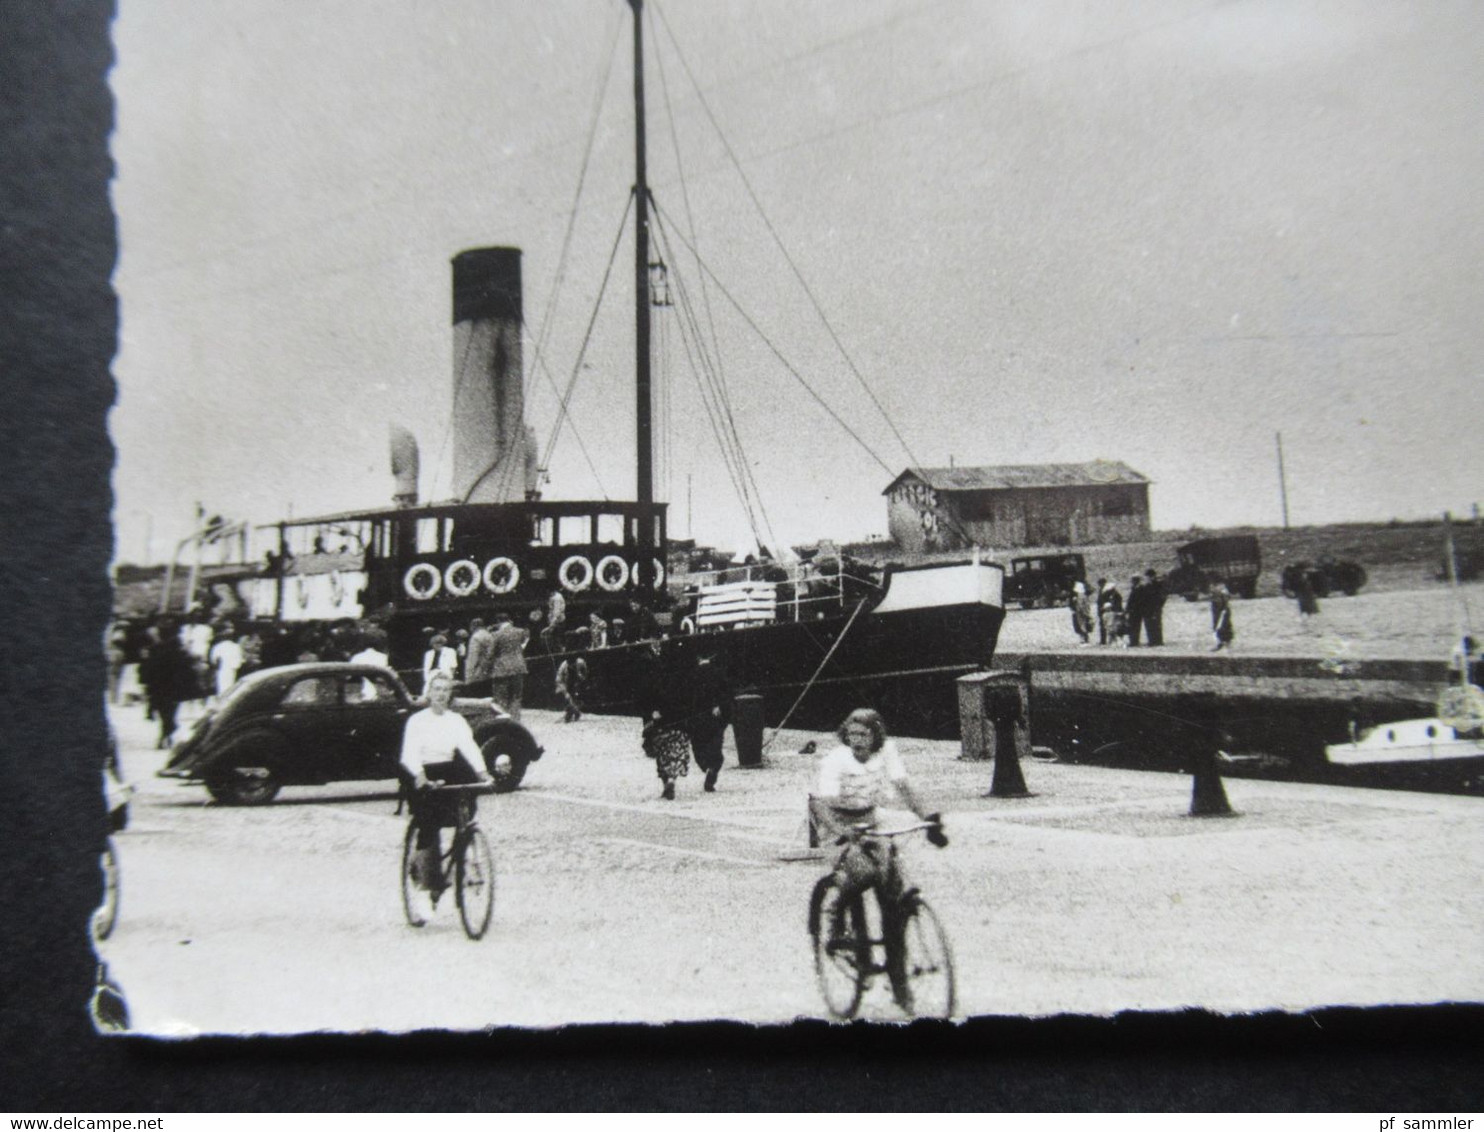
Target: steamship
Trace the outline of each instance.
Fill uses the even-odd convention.
[[[409,434],[393,429],[392,468],[397,485],[392,507],[295,519],[276,524],[278,545],[260,576],[248,580],[252,616],[279,621],[371,620],[386,627],[392,665],[416,679],[430,631],[452,631],[504,611],[529,630],[527,702],[550,700],[557,666],[580,650],[590,670],[589,710],[622,712],[633,706],[635,676],[648,640],[666,633],[670,648],[704,650],[719,660],[736,690],[760,694],[769,722],[827,727],[851,706],[876,705],[903,733],[939,733],[956,718],[955,677],[990,665],[1003,615],[1001,567],[973,556],[962,561],[869,568],[838,554],[817,555],[808,562],[752,565],[701,577],[671,577],[666,503],[654,499],[651,467],[649,194],[644,159],[642,0],[630,0],[635,23],[635,366],[637,469],[634,501],[542,499],[534,438],[523,419],[521,251],[497,246],[466,251],[452,259],[454,500],[435,504],[417,501],[418,452]],[[610,627],[605,648],[581,632],[593,613]],[[552,608],[564,606],[565,624],[551,625]]]

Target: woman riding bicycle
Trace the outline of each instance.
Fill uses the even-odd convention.
[[[896,745],[888,738],[883,718],[874,709],[853,710],[836,732],[842,744],[828,753],[820,763],[815,790],[809,801],[811,817],[817,830],[832,840],[850,836],[859,824],[875,825],[877,805],[889,799],[885,790],[889,782],[898,798],[922,820],[934,823],[938,828],[928,835],[936,842],[942,835],[940,814],[928,814],[914,792]],[[868,839],[857,840],[842,857],[837,877],[845,899],[889,878],[883,875],[885,860],[882,848]]]
[[[440,826],[455,824],[449,806],[464,804],[463,800],[442,798],[425,790],[433,784],[493,783],[484,768],[481,753],[466,719],[450,709],[454,680],[444,672],[434,672],[426,688],[429,707],[410,716],[406,725],[400,761],[404,779],[410,787],[409,805],[418,830],[417,844],[418,858],[413,871],[421,888],[434,888],[440,886]]]

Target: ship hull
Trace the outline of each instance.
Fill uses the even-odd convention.
[[[687,645],[710,653],[721,666],[736,693],[761,695],[766,725],[819,730],[833,729],[851,709],[868,705],[882,711],[895,734],[929,736],[957,729],[957,677],[990,666],[1004,610],[989,604],[965,603],[927,608],[839,616],[815,621],[773,624],[685,638]],[[591,678],[585,707],[598,713],[629,714],[636,713],[642,644],[585,652]],[[555,669],[570,654],[528,655],[527,704],[556,707]]]

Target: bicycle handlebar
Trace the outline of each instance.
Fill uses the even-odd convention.
[[[938,821],[920,821],[913,824],[895,829],[887,830],[878,829],[867,823],[855,823],[851,827],[857,837],[868,837],[892,838],[923,830],[941,829],[942,823]]]
[[[476,794],[491,794],[495,792],[495,783],[492,781],[487,783],[451,784],[430,783],[418,789],[432,793],[453,794],[461,793]]]

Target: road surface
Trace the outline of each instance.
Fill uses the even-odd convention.
[[[137,787],[129,828],[117,837],[124,886],[117,930],[99,949],[127,995],[136,1030],[166,1034],[552,1027],[566,1023],[730,1019],[769,1023],[823,1015],[804,926],[809,891],[827,863],[805,859],[804,800],[816,758],[797,752],[810,735],[786,731],[769,749],[764,770],[736,770],[732,745],[717,794],[705,795],[694,769],[674,802],[661,801],[651,763],[640,755],[633,721],[590,717],[566,726],[552,713],[528,711],[526,720],[548,749],[517,793],[481,799],[481,821],[492,839],[499,883],[493,924],[482,942],[467,940],[450,905],[421,931],[405,924],[397,881],[404,822],[389,783],[287,789],[269,806],[233,809],[209,802],[203,789],[152,777],[162,760],[138,705],[112,709],[125,774]],[[1200,1006],[1219,1011],[1484,999],[1484,891],[1476,882],[1484,847],[1484,800],[1245,780],[1226,783],[1237,818],[1189,818],[1190,781],[1180,776],[1033,762],[1024,767],[1034,798],[986,799],[991,764],[960,761],[955,743],[903,740],[903,754],[922,792],[946,813],[953,844],[939,852],[917,839],[907,867],[936,907],[954,944],[962,1014],[1094,1014]],[[864,1018],[901,1021],[884,988],[867,996]]]

